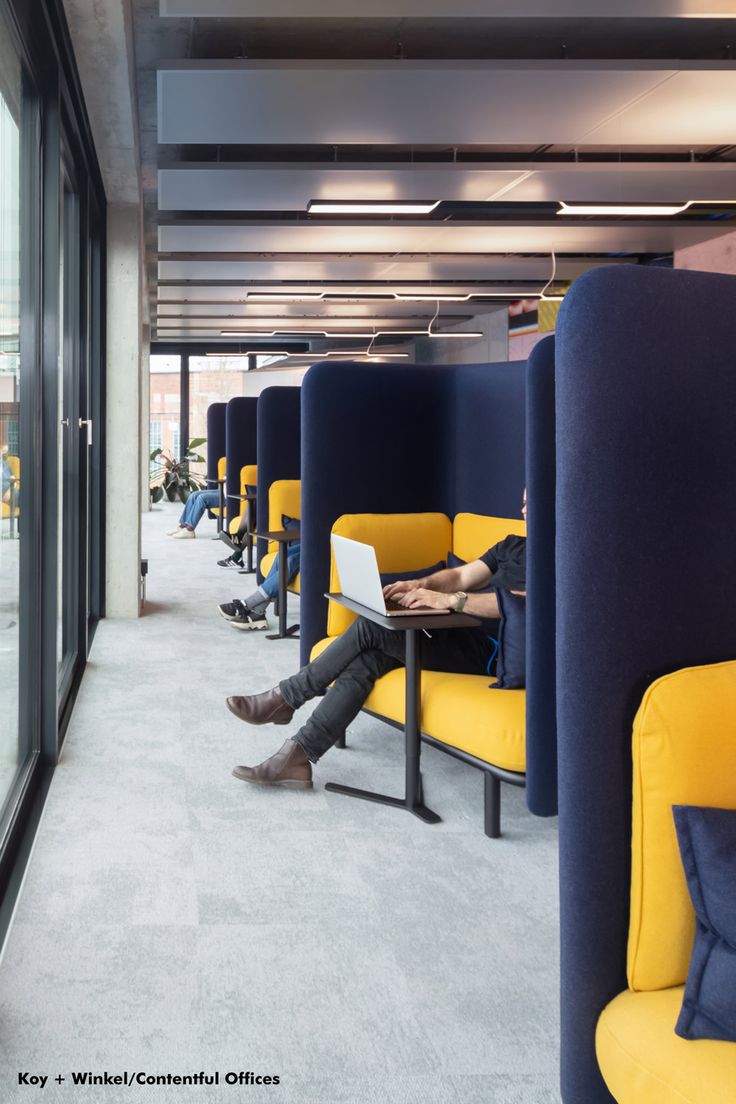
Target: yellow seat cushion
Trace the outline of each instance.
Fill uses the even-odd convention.
[[[496,691],[489,689],[489,676],[423,671],[422,676],[421,732],[503,769],[523,773],[525,769],[525,690]],[[365,703],[365,707],[391,720],[403,724],[405,719],[405,673],[402,667],[380,678]],[[310,654],[313,659],[335,639],[328,637],[315,645]]]
[[[688,971],[694,936],[694,915],[681,862],[672,813],[673,803],[736,809],[736,661],[680,670],[656,680],[647,691],[634,721],[633,748],[632,874],[627,976],[631,990],[660,990],[684,983]],[[736,1082],[732,1099],[736,1102]]]
[[[710,1040],[687,1041],[674,1034],[674,1027],[682,1004],[683,986],[651,992],[633,992],[628,990],[620,994],[605,1008],[598,1021],[596,1036],[596,1052],[603,1076],[618,1104],[733,1104],[736,1099],[736,1044]]]

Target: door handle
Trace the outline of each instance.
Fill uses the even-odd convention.
[[[87,445],[90,446],[92,445],[92,419],[85,419],[80,417],[78,421],[79,426],[80,430],[83,426],[87,426]]]

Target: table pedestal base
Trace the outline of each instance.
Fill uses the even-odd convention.
[[[419,803],[414,805],[410,804],[406,798],[400,798],[335,783],[328,783],[324,786],[326,791],[339,793],[348,796],[407,810],[425,822],[431,824],[441,823],[441,817],[423,804],[423,798],[421,792]]]

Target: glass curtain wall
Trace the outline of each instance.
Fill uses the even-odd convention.
[[[61,0],[29,5],[20,0],[0,0],[0,938],[11,913],[14,897],[86,661],[89,640],[103,608],[104,443],[92,431],[104,423],[104,340],[105,198],[101,178],[77,85]]]
[[[248,368],[248,358],[233,356],[200,356],[190,355],[189,360],[189,439],[207,438],[207,410],[210,404],[217,402],[226,402],[235,397],[245,394],[245,378]],[[196,450],[207,460],[207,443]]]
[[[2,479],[2,495],[0,509],[0,811],[4,808],[20,768],[31,751],[28,740],[21,738],[19,672],[21,606],[20,601],[20,564],[25,541],[21,519],[21,448],[20,415],[22,365],[21,353],[20,314],[21,274],[20,270],[21,210],[20,172],[23,84],[20,60],[13,47],[5,23],[0,18],[0,468]]]

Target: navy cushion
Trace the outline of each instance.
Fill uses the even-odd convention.
[[[247,494],[256,494],[258,488],[254,485],[250,485],[246,484],[245,489]]]
[[[526,679],[526,597],[499,588],[496,592],[501,616],[499,635],[499,647],[496,672],[497,682],[490,688],[497,689],[517,689],[525,687]]]
[[[466,565],[468,562],[461,558],[450,551],[447,552],[447,568],[454,569]]]
[[[290,531],[299,530],[301,527],[301,520],[297,518],[292,518],[283,514],[281,516],[283,531]]]
[[[676,1034],[686,1039],[703,1038],[736,1042],[736,810],[674,805],[673,811],[681,855],[690,895],[696,915],[696,933],[682,1007],[675,1029]]]
[[[448,566],[445,561],[439,561],[435,564],[418,570],[396,573],[381,573],[381,581],[383,586],[402,581],[409,581],[426,577],[444,569]]]

